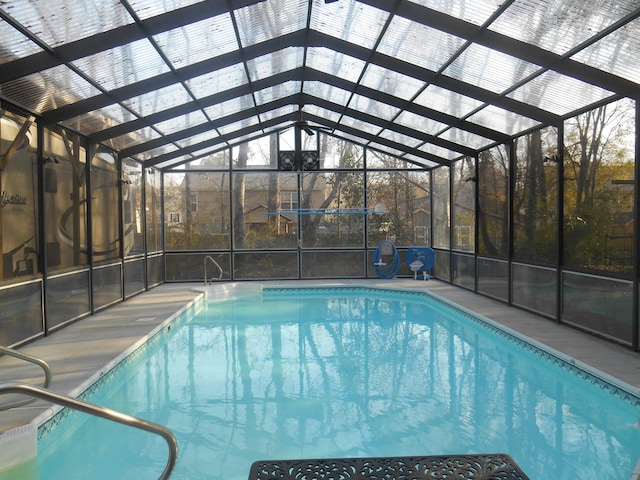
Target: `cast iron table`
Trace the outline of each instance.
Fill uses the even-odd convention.
[[[249,480],[423,480],[432,479],[499,480],[530,480],[509,455],[498,453],[496,454],[436,456],[383,457],[369,458],[358,458],[295,460],[267,460],[254,462],[250,471]]]

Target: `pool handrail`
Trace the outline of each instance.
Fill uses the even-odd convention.
[[[223,275],[223,270],[213,257],[209,255],[206,255],[204,259],[204,284],[206,287],[208,283],[207,268],[207,260],[210,260],[218,269],[220,273],[218,279],[219,280],[221,280]]]
[[[159,435],[165,440],[169,448],[169,458],[159,480],[165,480],[169,478],[175,467],[178,455],[178,448],[177,441],[172,431],[161,425],[151,422],[114,410],[74,398],[55,393],[46,389],[27,384],[15,382],[0,383],[0,394],[23,394],[51,402],[92,415]]]
[[[52,373],[51,368],[47,362],[39,358],[26,353],[15,350],[11,348],[2,346],[0,344],[0,354],[3,354],[22,360],[38,365],[44,370],[45,377],[41,388],[48,388],[52,377]],[[18,407],[24,406],[34,402],[37,398],[30,398],[20,401],[10,402],[4,405],[0,404],[0,411],[3,411]]]

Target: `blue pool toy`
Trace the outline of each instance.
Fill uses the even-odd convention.
[[[435,262],[435,254],[433,249],[429,247],[414,246],[408,248],[406,254],[406,264],[414,273],[414,279],[417,279],[418,272],[422,272],[423,281],[433,277],[427,274],[434,268]]]

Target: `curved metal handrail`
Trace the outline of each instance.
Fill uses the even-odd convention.
[[[208,255],[204,257],[204,284],[206,287],[208,279],[207,272],[207,260],[210,260],[218,269],[220,273],[218,279],[219,280],[221,280],[223,275],[223,271],[219,264],[218,264],[212,256]]]
[[[119,423],[159,435],[164,438],[169,448],[169,457],[166,465],[159,479],[162,480],[168,479],[175,467],[178,455],[178,448],[176,438],[170,430],[163,426],[114,410],[55,393],[45,389],[27,384],[11,382],[9,383],[0,383],[0,394],[14,393],[19,393],[39,398],[45,400],[73,409]]]
[[[0,354],[5,354],[37,365],[44,369],[45,378],[41,388],[47,388],[51,382],[52,374],[51,368],[47,362],[37,357],[6,347],[0,346]],[[7,403],[6,405],[0,405],[0,411],[6,410],[27,405],[34,402],[36,398],[30,398],[20,401]]]

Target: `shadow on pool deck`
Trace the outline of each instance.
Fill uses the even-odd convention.
[[[19,350],[43,359],[50,364],[54,378],[49,388],[54,392],[66,395],[78,393],[78,389],[85,386],[89,379],[167,320],[200,294],[191,289],[201,284],[164,284],[75,323],[25,346]],[[598,370],[629,387],[632,392],[638,394],[640,386],[640,354],[617,345],[494,300],[436,280],[416,281],[412,279],[373,280],[354,280],[264,281],[264,286],[305,285],[362,285],[415,290],[427,290],[442,298],[449,300],[565,354]],[[44,376],[39,367],[3,355],[0,359],[0,382],[17,381],[40,385]],[[0,412],[0,432],[31,422],[51,406],[39,400],[28,406]],[[1,395],[0,400],[2,404],[17,398],[13,395]]]

